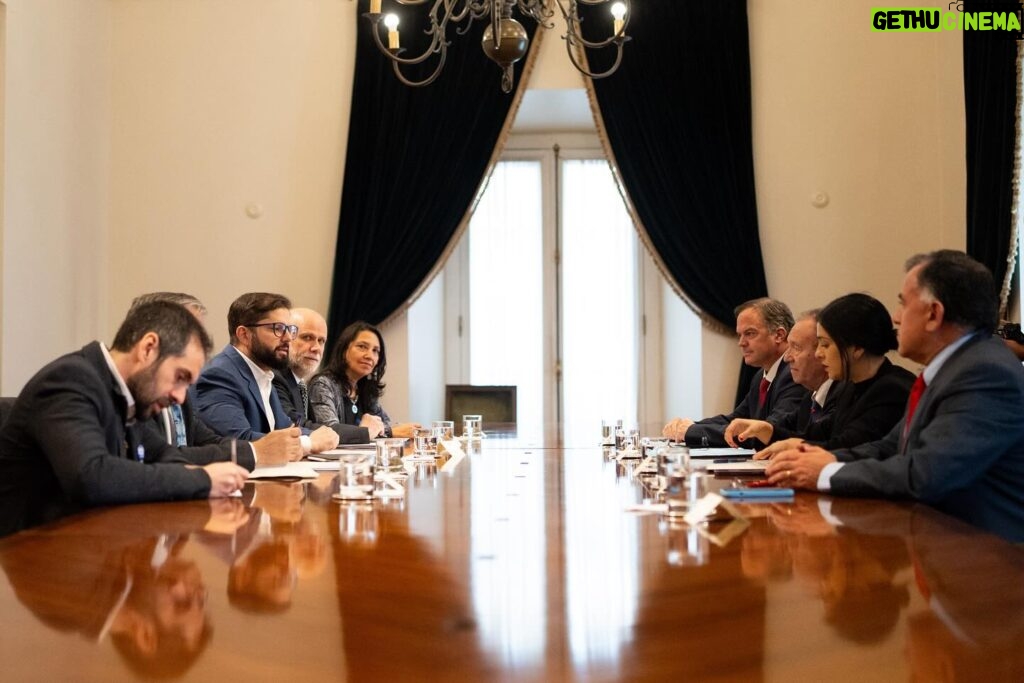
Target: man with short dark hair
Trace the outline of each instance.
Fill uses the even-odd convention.
[[[239,439],[232,453],[232,443],[235,439],[217,434],[196,413],[191,400],[187,396],[185,402],[169,405],[154,415],[147,426],[149,431],[178,449],[175,460],[200,465],[237,458],[237,462],[251,471],[255,465],[255,451],[259,450],[261,463],[265,465],[283,464],[289,460],[291,455],[300,458],[301,448],[298,435],[289,435],[287,430],[277,430],[252,443]],[[162,301],[182,305],[204,325],[207,310],[204,304],[193,295],[174,292],[153,292],[136,297],[131,304],[131,311],[143,304]],[[219,445],[219,451],[207,448],[198,449],[193,447]],[[175,452],[167,452],[169,457],[175,456]]]
[[[291,301],[282,295],[269,293],[247,293],[237,298],[229,307],[228,318],[230,342],[203,370],[194,390],[194,401],[201,417],[217,434],[254,441],[276,430],[286,429],[300,436],[303,453],[315,453],[334,448],[338,443],[338,435],[328,427],[313,429],[296,427],[283,408],[279,397],[273,386],[274,370],[287,368],[290,346],[298,331],[291,318]],[[257,462],[261,455],[257,447]]]
[[[777,484],[823,491],[838,495],[916,499],[1014,542],[1024,542],[1024,401],[1024,368],[1002,342],[991,335],[997,319],[997,296],[992,276],[984,266],[960,251],[942,250],[908,259],[894,323],[898,326],[899,354],[925,366],[911,391],[906,414],[883,439],[832,453],[816,447],[804,446],[775,455],[766,471],[771,481]]]
[[[309,308],[293,308],[292,320],[297,329],[296,338],[290,343],[288,367],[284,369],[275,369],[273,383],[285,413],[299,427],[314,429],[322,426],[310,417],[307,384],[319,368],[327,343],[327,323],[321,314]],[[369,432],[367,428],[340,422],[330,426],[338,435],[341,443],[369,443]],[[372,414],[369,418],[381,420]]]
[[[210,347],[210,339],[195,317],[179,304],[153,303],[135,308],[122,323],[109,350],[101,342],[92,343],[45,366],[25,385],[0,432],[0,535],[40,524],[89,506],[167,500],[225,496],[239,489],[247,477],[246,470],[233,463],[219,462],[200,467],[165,462],[167,444],[145,444],[135,422],[148,419],[162,407],[183,401],[188,386],[197,378]]]
[[[793,381],[788,364],[783,357],[788,347],[787,336],[794,323],[793,315],[786,304],[771,298],[759,298],[744,303],[736,308],[736,331],[745,364],[762,369],[752,380],[748,394],[730,413],[706,418],[696,422],[687,418],[675,418],[662,429],[665,436],[695,446],[727,446],[723,431],[734,419],[741,418],[777,421],[797,409],[807,390]],[[755,447],[764,446],[758,442]]]

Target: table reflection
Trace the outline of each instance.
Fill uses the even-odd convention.
[[[7,679],[126,681],[156,678],[274,680],[291,676],[337,680],[667,680],[1023,680],[1024,551],[919,505],[797,494],[792,502],[737,505],[749,524],[733,537],[713,522],[704,530],[658,514],[637,514],[625,508],[657,493],[634,465],[606,459],[598,448],[569,450],[517,448],[487,438],[482,449],[446,472],[427,462],[410,472],[404,497],[396,501],[334,501],[335,475],[324,472],[316,481],[248,483],[242,499],[130,506],[92,512],[0,540],[0,561],[7,583],[0,580],[0,649]],[[62,656],[36,661],[18,655],[59,650]],[[712,491],[729,481],[710,481]]]
[[[211,641],[212,626],[206,610],[207,590],[198,565],[183,552],[193,531],[230,528],[233,520],[245,519],[244,508],[235,500],[233,505],[195,506],[147,520],[146,532],[114,535],[89,532],[107,529],[117,511],[107,511],[91,514],[73,531],[59,531],[47,534],[26,533],[11,539],[0,558],[0,563],[19,602],[46,626],[58,632],[73,633],[98,645],[108,641],[130,671],[149,677],[176,677],[190,669]]]

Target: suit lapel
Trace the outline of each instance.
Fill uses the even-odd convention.
[[[242,356],[240,351],[234,347],[230,346],[234,353],[229,356],[232,363],[236,370],[242,378],[257,408],[257,413],[260,415],[262,432],[270,432],[268,417],[265,412],[262,396],[255,378],[252,371]],[[271,393],[271,405],[273,408],[274,393],[272,388]]]

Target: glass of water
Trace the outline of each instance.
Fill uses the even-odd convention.
[[[480,439],[482,435],[482,415],[463,415],[463,437],[468,441]]]
[[[414,435],[415,455],[420,458],[435,458],[437,454],[437,438],[431,428],[416,428]]]
[[[454,439],[454,422],[450,420],[436,420],[432,422],[432,431],[439,441]]]
[[[391,472],[395,472],[403,470],[402,458],[403,452],[403,447],[406,440],[401,438],[383,438],[375,440],[376,450],[376,465],[379,470]]]
[[[375,455],[368,453],[354,452],[350,453],[343,453],[339,458],[339,474],[336,479],[337,487],[332,496],[341,500],[372,500],[374,487],[375,463]]]

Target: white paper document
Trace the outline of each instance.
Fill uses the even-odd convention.
[[[755,449],[720,447],[722,448],[690,448],[690,458],[711,458],[734,457],[750,457],[754,455]]]
[[[770,460],[761,460],[757,461],[751,460],[749,461],[725,463],[709,463],[706,468],[708,472],[716,472],[720,473],[727,472],[733,472],[754,473],[763,472],[769,464]]]
[[[314,479],[318,477],[317,471],[313,468],[312,463],[297,461],[278,466],[256,467],[249,475],[249,479],[274,478],[293,478]]]

